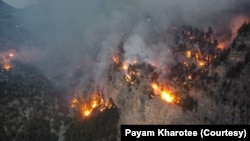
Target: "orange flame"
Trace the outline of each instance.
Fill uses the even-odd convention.
[[[126,81],[130,83],[134,83],[130,81],[132,81],[131,76],[127,74],[125,77]]]
[[[91,111],[89,110],[85,110],[84,113],[85,118],[86,117],[90,115],[91,113]]]
[[[83,117],[87,117],[91,115],[92,111],[93,110],[89,108],[87,104],[84,104],[81,110],[82,114]]]
[[[98,103],[97,104],[97,100],[92,100],[91,103],[91,107],[92,109],[96,108]]]
[[[161,96],[162,99],[167,102],[172,103],[174,101],[174,97],[168,92],[166,91],[162,91],[160,96]]]
[[[0,63],[2,66],[2,67],[5,71],[9,71],[12,67],[11,62],[13,58],[15,55],[15,51],[11,50],[6,52],[0,53]]]
[[[198,65],[201,67],[205,66],[206,63],[203,61],[198,61]]]
[[[122,67],[123,70],[126,71],[128,70],[128,64],[126,63],[124,63]]]
[[[11,68],[11,64],[7,64],[9,63],[5,64],[4,63],[3,69],[7,71],[9,71]]]
[[[189,58],[191,57],[191,52],[192,51],[188,50],[186,52],[186,57]]]
[[[75,110],[79,110],[80,113],[83,118],[90,117],[94,111],[99,111],[101,112],[105,110],[106,109],[112,108],[113,106],[113,104],[106,100],[101,97],[101,96],[97,94],[93,96],[89,99],[85,100],[85,102],[81,104],[80,103],[78,99],[74,98],[71,101],[71,108],[74,108]]]
[[[226,42],[219,42],[217,46],[217,48],[221,49],[222,50],[226,49],[227,45],[226,46]]]
[[[153,83],[152,86],[153,89],[158,91],[159,88],[157,84]]]
[[[155,93],[155,94],[160,95],[161,99],[166,102],[171,103],[177,103],[179,102],[179,98],[175,96],[175,95],[165,88],[160,88],[156,83],[152,83],[151,86],[153,89]]]
[[[77,107],[78,102],[79,103],[78,99],[74,98],[73,98],[71,102],[71,108],[73,108]]]
[[[118,56],[116,55],[112,57],[113,62],[117,64],[117,62],[118,64],[120,60]]]

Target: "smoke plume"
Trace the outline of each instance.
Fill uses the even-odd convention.
[[[87,89],[90,82],[93,85],[104,86],[106,82],[106,76],[111,62],[112,55],[116,52],[118,45],[123,44],[125,53],[124,58],[130,63],[136,60],[142,62],[147,62],[153,64],[157,62],[162,66],[167,66],[175,63],[171,51],[169,40],[164,41],[155,39],[156,35],[174,26],[186,24],[202,29],[206,29],[210,26],[219,29],[222,27],[231,28],[237,26],[236,24],[227,25],[231,18],[236,13],[247,15],[243,6],[250,3],[246,0],[190,0],[186,1],[180,0],[128,0],[124,1],[120,0],[77,0],[73,1],[67,0],[41,0],[37,2],[32,1],[21,4],[16,0],[3,0],[8,4],[20,9],[17,17],[21,25],[29,35],[28,41],[32,43],[29,49],[21,48],[19,60],[28,61],[36,66],[59,87],[65,87],[69,89],[75,89],[75,93],[81,93]],[[233,38],[236,31],[232,30]]]

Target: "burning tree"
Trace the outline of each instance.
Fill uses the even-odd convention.
[[[103,112],[104,110],[116,107],[112,99],[113,98],[106,99],[99,93],[97,92],[93,94],[88,98],[84,99],[74,98],[71,100],[71,106],[70,106],[78,115],[79,113],[81,117],[84,118],[90,117],[91,115],[96,113],[97,112]]]

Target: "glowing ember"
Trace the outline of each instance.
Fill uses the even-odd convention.
[[[221,49],[222,50],[226,49],[227,45],[226,47],[226,42],[219,42],[217,46],[217,48]]]
[[[187,51],[186,52],[186,57],[189,58],[191,57],[191,51],[189,50]]]
[[[206,63],[203,61],[198,61],[198,65],[201,67],[205,66]]]
[[[192,74],[188,75],[188,79],[191,80],[192,79],[192,75],[190,75]]]
[[[125,77],[126,81],[130,83],[132,83],[131,80],[132,80],[130,75],[127,74]]]
[[[128,64],[124,63],[122,67],[123,70],[126,71],[128,70]]]
[[[13,57],[14,55],[15,54],[11,53],[10,52],[9,57]]]
[[[2,65],[2,69],[6,71],[9,71],[12,67],[11,60],[12,62],[13,57],[15,57],[15,51],[11,50],[12,51],[8,51],[6,52],[0,53],[0,65]]]
[[[187,68],[189,66],[187,62],[183,62],[183,66],[184,64]]]
[[[76,108],[78,103],[79,103],[78,99],[74,98],[73,100],[72,98],[71,104],[71,108]]]
[[[138,62],[139,61],[135,60],[134,59],[133,64],[137,64]]]
[[[153,83],[152,86],[152,87],[154,90],[158,90],[158,88],[157,84]]]
[[[112,58],[113,62],[117,64],[118,62],[119,64],[119,57],[117,56],[113,56]]]
[[[93,100],[92,102],[91,100],[91,108],[96,108],[97,106],[97,100]]]
[[[199,59],[199,54],[197,52],[195,55],[196,60],[197,59]]]
[[[9,71],[11,69],[11,65],[9,64],[4,64],[3,68],[5,69],[3,70]]]

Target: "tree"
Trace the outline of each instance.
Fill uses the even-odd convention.
[[[28,121],[21,133],[19,133],[15,139],[15,140],[26,141],[56,141],[57,139],[56,135],[50,132],[50,126],[49,121],[46,120],[40,117],[34,117]]]

